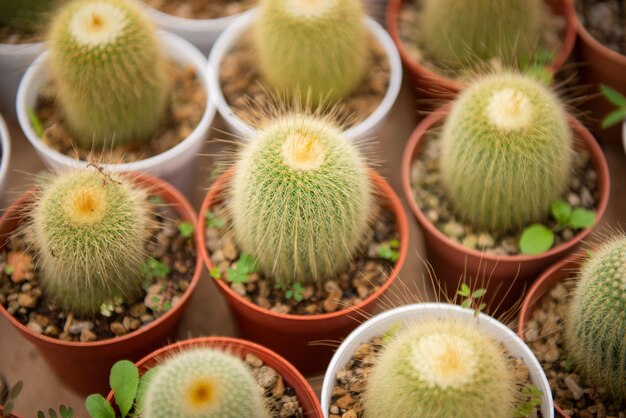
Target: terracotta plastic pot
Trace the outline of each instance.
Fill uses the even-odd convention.
[[[449,111],[449,106],[445,106],[430,114],[421,122],[413,133],[404,151],[402,166],[402,178],[404,192],[410,207],[420,225],[424,238],[428,259],[440,281],[450,296],[454,295],[462,281],[476,283],[488,290],[486,298],[491,307],[505,309],[517,302],[529,283],[533,280],[547,267],[574,250],[593,228],[582,229],[572,240],[555,247],[544,253],[537,255],[498,256],[467,248],[449,238],[435,227],[427,218],[418,205],[414,197],[411,182],[411,167],[413,162],[420,153],[426,134],[442,123]],[[608,168],[604,155],[594,138],[584,126],[572,116],[568,116],[569,123],[577,139],[576,143],[589,151],[592,165],[598,176],[599,201],[596,219],[598,223],[601,219],[609,202],[610,180]]]
[[[533,313],[539,306],[543,297],[551,291],[556,285],[569,277],[573,271],[579,268],[581,262],[585,257],[585,253],[575,253],[565,259],[558,262],[545,271],[535,282],[524,299],[520,313],[518,325],[518,336],[523,340],[525,339],[524,335],[527,324],[532,317]],[[570,418],[555,402],[554,406],[556,411],[561,417]]]
[[[226,337],[203,337],[183,341],[172,344],[153,352],[136,363],[141,375],[173,354],[189,349],[203,347],[223,349],[238,355],[244,358],[246,354],[251,354],[262,360],[264,364],[274,369],[295,392],[306,417],[323,418],[319,402],[313,390],[307,381],[298,370],[286,360],[274,352],[260,345],[241,339]],[[113,391],[108,394],[107,400],[113,405]]]
[[[594,121],[593,128],[594,134],[602,139],[617,141],[622,137],[619,125],[608,129],[601,129],[601,121],[607,114],[614,110],[614,106],[599,94],[601,84],[608,85],[626,96],[626,56],[619,53],[605,46],[591,36],[582,23],[577,19],[577,28],[579,39],[578,48],[579,60],[585,64],[580,67],[581,84],[591,87],[588,93],[593,99],[583,104],[583,109]]]
[[[179,303],[153,322],[135,331],[120,337],[92,342],[69,342],[49,337],[32,331],[20,322],[0,304],[0,312],[17,330],[25,338],[35,346],[60,379],[72,389],[81,394],[108,392],[108,374],[113,364],[119,359],[130,359],[135,361],[161,346],[169,339],[175,339],[178,325],[189,299],[199,280],[202,270],[202,262],[198,254],[192,280],[188,288],[181,298]],[[149,188],[154,193],[160,196],[184,219],[190,222],[197,222],[196,213],[181,193],[164,181],[144,174],[132,173],[136,183]],[[0,219],[0,242],[3,247],[7,240],[22,221],[24,205],[29,203],[33,197],[34,189],[20,197]]]
[[[383,204],[395,214],[400,244],[398,260],[384,285],[360,304],[331,313],[312,315],[292,315],[276,313],[261,307],[243,298],[235,292],[222,280],[214,280],[231,307],[240,331],[244,337],[268,347],[286,358],[306,375],[323,371],[332,355],[332,349],[325,345],[309,345],[317,341],[339,341],[358,325],[357,320],[362,312],[372,312],[378,299],[393,283],[406,258],[409,238],[407,218],[399,199],[389,184],[372,170],[369,174]],[[207,194],[202,205],[197,230],[199,237],[199,248],[205,263],[210,270],[213,266],[206,247],[205,220],[205,212],[221,200],[227,184],[233,173],[232,168],[220,176]]]
[[[398,49],[405,67],[412,77],[415,87],[422,96],[429,98],[449,99],[455,96],[460,91],[465,88],[465,83],[447,78],[425,67],[415,60],[404,44],[400,36],[398,21],[400,12],[403,4],[406,0],[389,0],[387,11],[387,27]],[[550,71],[554,73],[560,69],[571,53],[575,43],[576,35],[576,19],[573,0],[545,0],[554,13],[563,17],[566,22],[565,32],[562,39],[562,45],[556,57],[549,67]]]

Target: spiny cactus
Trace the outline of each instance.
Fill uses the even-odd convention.
[[[548,214],[550,206],[565,190],[570,175],[573,152],[573,140],[564,109],[558,98],[545,86],[531,78],[523,75],[504,74],[488,76],[467,88],[454,103],[445,123],[441,137],[441,155],[440,168],[444,187],[451,202],[460,216],[477,227],[499,232],[520,228],[531,222],[540,220]]]
[[[542,6],[542,0],[424,0],[418,42],[432,60],[439,65],[453,69],[463,69],[478,63],[495,57],[500,59],[505,65],[511,65],[528,56],[536,49],[539,41]]]
[[[292,114],[279,117],[259,129],[241,151],[237,159],[231,186],[230,211],[232,215],[235,237],[242,250],[253,255],[260,270],[282,284],[290,284],[295,281],[306,282],[329,278],[346,267],[362,242],[368,228],[374,202],[366,164],[355,145],[331,122],[311,116]]]
[[[101,304],[118,296],[129,302],[137,294],[141,287],[140,267],[144,261],[144,248],[150,224],[149,210],[145,191],[134,185],[129,179],[113,174],[106,174],[92,168],[62,172],[44,179],[31,211],[27,232],[38,257],[38,264],[41,270],[41,281],[47,294],[63,308],[78,315],[95,313]]]
[[[75,0],[60,10],[52,25],[49,42],[51,67],[57,86],[58,96],[66,121],[81,146],[100,148],[111,145],[142,142],[150,139],[161,122],[165,108],[168,85],[166,63],[152,23],[130,2],[123,0]]]
[[[2,0],[0,3],[0,24],[9,26],[14,29],[28,33],[38,32],[44,30],[46,18],[49,18],[55,8],[66,0]]]
[[[260,0],[260,14],[255,29],[255,43],[261,74],[278,93],[305,99],[310,98],[315,104],[323,100],[336,101],[345,96],[358,85],[365,71],[367,52],[367,41],[363,10],[359,0]]]
[[[577,366],[590,383],[605,388],[610,396],[616,399],[626,400],[626,239],[622,236],[607,243],[583,263],[578,278],[577,285],[566,320],[565,336],[567,350],[573,357]]]
[[[364,401],[365,418],[393,417],[398,418],[453,418],[460,417],[511,418],[518,400],[515,374],[503,347],[488,336],[477,325],[467,325],[449,317],[417,323],[399,331],[384,349],[368,377]]]
[[[172,417],[189,418],[234,418],[238,417],[259,418],[269,418],[260,387],[256,383],[251,372],[239,358],[218,350],[205,348],[197,348],[176,354],[161,365],[148,384],[144,397],[141,401],[143,410],[139,412],[143,418],[168,418]]]

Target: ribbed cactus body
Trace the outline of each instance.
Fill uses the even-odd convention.
[[[46,19],[50,18],[53,10],[66,0],[0,0],[0,25],[6,25],[16,30],[29,33],[41,31],[45,29]]]
[[[341,99],[358,85],[364,75],[367,52],[367,42],[363,11],[359,0],[261,0],[259,8],[260,13],[255,29],[254,37],[258,60],[262,76],[278,93],[289,97],[295,94],[305,100],[308,96],[315,104],[324,99],[332,101]]]
[[[450,318],[445,318],[416,323],[398,332],[384,349],[368,377],[365,395],[364,410],[366,418],[392,417],[397,418],[454,418],[463,417],[512,418],[516,402],[516,379],[503,347],[481,331],[478,325],[469,325]]]
[[[295,281],[306,282],[330,278],[337,272],[345,269],[362,242],[368,229],[374,203],[367,167],[357,148],[339,129],[325,120],[303,115],[287,115],[270,122],[257,131],[241,151],[237,159],[231,186],[230,208],[236,240],[242,250],[253,255],[261,271],[283,284],[289,284]]]
[[[150,223],[145,191],[136,187],[129,179],[113,174],[104,174],[95,169],[86,169],[64,172],[50,177],[44,181],[32,209],[28,232],[37,254],[42,283],[48,295],[67,311],[71,311],[78,315],[95,313],[101,304],[117,296],[129,301],[137,294],[141,287],[140,267],[144,261],[144,249]]]
[[[626,400],[626,238],[622,237],[610,241],[584,262],[579,273],[577,285],[566,321],[566,350],[574,357],[576,365],[591,384],[605,388],[610,396],[616,399]]]
[[[168,88],[166,62],[153,25],[132,3],[124,0],[75,0],[63,8],[54,21],[50,35],[50,59],[52,71],[57,84],[58,96],[65,119],[81,146],[101,149],[106,146],[146,141],[153,135],[163,118]]]
[[[213,349],[194,349],[178,353],[163,363],[150,381],[142,402],[143,410],[139,412],[141,417],[146,418],[268,418],[262,391],[255,381],[250,370],[240,359],[232,355]]]
[[[506,65],[516,64],[520,59],[527,58],[537,49],[539,39],[542,8],[541,0],[424,0],[419,33],[419,43],[433,61],[443,67],[454,69],[467,68],[492,58],[498,58]]]
[[[550,206],[566,189],[571,169],[573,150],[572,136],[563,106],[549,88],[527,76],[506,74],[486,77],[472,85],[459,96],[446,119],[441,136],[441,155],[440,168],[447,195],[459,215],[476,227],[498,232],[520,228],[529,223],[542,220],[549,212]]]

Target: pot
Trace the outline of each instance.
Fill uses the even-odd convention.
[[[11,152],[11,145],[9,132],[6,124],[4,120],[0,114],[0,149],[2,155],[0,159],[0,200],[4,203],[5,200],[4,191],[6,187],[9,169]]]
[[[205,113],[195,129],[190,133],[188,137],[172,148],[158,155],[134,162],[119,164],[101,164],[105,169],[111,172],[128,171],[140,171],[159,177],[171,183],[189,196],[193,194],[192,186],[194,182],[197,156],[208,136],[208,132],[215,115],[215,108],[211,101],[206,72],[206,60],[197,49],[186,41],[174,35],[164,32],[160,32],[159,37],[168,56],[174,61],[192,65],[195,69],[198,78],[204,87],[207,100]],[[44,52],[34,62],[23,77],[18,91],[17,102],[17,113],[19,123],[26,137],[31,143],[46,166],[53,168],[74,168],[78,166],[88,166],[87,162],[74,159],[51,148],[44,144],[31,125],[28,115],[28,109],[34,107],[39,91],[51,78],[48,62],[48,52]]]
[[[0,44],[0,73],[3,77],[0,77],[0,112],[9,118],[13,118],[16,116],[15,109],[16,97],[20,80],[29,66],[44,49],[44,44],[40,42],[35,43],[17,44]]]
[[[135,361],[172,339],[176,338],[177,328],[188,301],[200,278],[202,271],[202,262],[198,254],[193,275],[189,287],[175,306],[153,322],[121,337],[92,342],[70,342],[53,338],[34,332],[20,322],[0,304],[0,312],[17,330],[22,336],[36,347],[51,368],[62,382],[78,393],[86,395],[92,393],[108,393],[108,374],[113,364],[119,359],[130,359]],[[129,173],[137,184],[148,188],[160,196],[186,221],[197,223],[196,214],[187,199],[171,185],[159,179],[141,173]],[[24,194],[13,203],[0,219],[0,242],[3,247],[11,235],[22,222],[24,206],[33,200],[34,189]]]
[[[187,349],[203,347],[223,349],[238,355],[243,358],[248,354],[252,354],[261,360],[268,366],[274,369],[295,392],[306,417],[323,418],[319,403],[312,388],[304,377],[286,360],[274,352],[260,345],[241,339],[225,337],[201,337],[175,343],[162,348],[148,355],[136,363],[141,375],[173,354],[179,353]],[[113,405],[114,392],[110,391],[107,400]]]
[[[345,337],[357,324],[353,319],[363,312],[373,312],[378,299],[389,289],[395,280],[407,256],[409,236],[407,219],[400,201],[389,184],[375,172],[371,170],[370,177],[384,205],[393,211],[396,219],[400,244],[399,257],[385,284],[361,303],[332,313],[312,315],[302,315],[280,314],[263,308],[243,298],[235,292],[222,280],[215,280],[218,288],[231,307],[239,329],[244,338],[257,342],[275,351],[292,363],[305,375],[321,372],[326,366],[332,354],[332,350],[328,346],[310,345],[311,342],[335,340]],[[205,214],[209,209],[223,198],[223,193],[233,173],[232,168],[220,176],[210,189],[203,202],[197,227],[202,257],[208,269],[213,267],[206,245],[205,222]]]
[[[467,83],[447,78],[433,71],[416,61],[405,46],[400,35],[398,22],[403,3],[407,0],[389,0],[387,11],[387,28],[397,47],[405,67],[411,76],[415,87],[421,96],[428,98],[443,99],[451,99],[466,87]],[[566,28],[563,36],[561,48],[549,68],[552,73],[556,73],[566,61],[573,49],[576,37],[576,20],[573,0],[546,0],[553,12],[563,17],[566,23]]]
[[[226,101],[221,86],[219,75],[219,70],[225,56],[232,48],[243,33],[254,24],[257,14],[256,8],[238,18],[224,31],[215,44],[209,56],[209,80],[214,101],[218,111],[225,121],[228,129],[231,133],[239,137],[246,137],[254,128],[237,117]],[[346,136],[353,139],[370,139],[377,136],[392,107],[395,102],[400,90],[402,79],[402,67],[400,57],[391,39],[385,30],[371,18],[367,18],[365,23],[369,31],[384,49],[390,64],[390,79],[386,94],[382,101],[372,114],[362,121],[345,131]]]
[[[476,319],[474,310],[464,309],[455,305],[439,303],[424,303],[402,306],[389,310],[377,315],[363,323],[350,334],[341,344],[335,353],[325,373],[321,395],[321,403],[324,416],[328,418],[329,409],[337,374],[351,358],[361,344],[370,341],[373,337],[382,335],[400,322],[411,324],[424,320],[430,320],[436,318],[454,318],[465,323],[472,324],[478,322],[482,330],[495,340],[501,342],[512,356],[521,359],[528,368],[532,383],[543,392],[541,410],[544,417],[549,418],[554,418],[553,402],[549,384],[541,366],[532,352],[518,336],[506,326],[495,319],[482,313]]]
[[[500,256],[486,253],[465,247],[449,238],[432,224],[421,210],[414,197],[411,182],[411,169],[412,163],[420,152],[426,134],[443,122],[449,111],[449,106],[444,106],[428,116],[419,124],[413,133],[404,151],[402,166],[402,177],[404,193],[411,209],[421,228],[424,238],[428,259],[443,286],[448,292],[448,296],[453,297],[461,282],[467,277],[478,281],[479,286],[487,289],[486,299],[494,309],[498,306],[504,310],[515,305],[529,284],[547,267],[576,249],[589,234],[593,228],[587,228],[577,233],[573,239],[538,255],[524,255]],[[610,186],[608,166],[603,153],[594,138],[584,126],[572,116],[568,116],[569,123],[576,137],[589,153],[592,165],[598,176],[599,201],[596,219],[596,224],[602,219],[608,203]]]

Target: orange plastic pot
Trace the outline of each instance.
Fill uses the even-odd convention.
[[[222,280],[214,280],[219,289],[231,307],[239,329],[244,338],[257,342],[277,352],[291,362],[305,375],[322,372],[330,361],[334,350],[326,344],[339,341],[358,325],[358,321],[362,314],[373,312],[378,299],[393,283],[406,258],[409,238],[407,218],[399,199],[389,184],[372,170],[370,176],[382,205],[391,210],[395,216],[398,230],[400,244],[399,258],[384,285],[360,304],[327,314],[307,315],[280,314],[263,308],[243,298],[232,290],[229,285]],[[206,213],[210,208],[221,200],[233,172],[232,168],[220,176],[208,192],[201,207],[201,214]],[[206,245],[205,216],[199,216],[198,228],[199,246],[204,262],[210,270],[213,266]],[[322,345],[310,345],[317,341],[327,342]]]
[[[553,265],[542,274],[535,282],[530,289],[523,301],[519,317],[518,328],[518,336],[525,341],[525,330],[528,323],[531,319],[534,311],[539,307],[542,299],[547,294],[559,283],[570,277],[571,273],[579,268],[581,262],[585,257],[585,253],[575,253]],[[554,407],[556,412],[562,417],[567,418],[572,418],[563,411],[555,401]]]
[[[42,335],[32,331],[8,313],[4,307],[0,305],[0,311],[18,331],[25,338],[36,347],[61,381],[80,394],[108,393],[108,374],[113,364],[120,359],[137,360],[164,344],[169,339],[175,339],[178,325],[191,294],[197,285],[202,271],[202,262],[198,254],[192,280],[188,288],[181,298],[179,303],[153,322],[135,331],[120,337],[92,342],[69,342]],[[195,223],[197,219],[196,213],[184,196],[172,186],[162,180],[143,174],[133,173],[129,174],[137,184],[150,189],[152,193],[158,195],[185,220]],[[24,218],[24,207],[32,201],[34,189],[20,197],[0,219],[0,242],[2,247]]]
[[[621,141],[621,123],[609,129],[601,129],[601,120],[616,107],[599,94],[601,84],[608,85],[626,96],[626,56],[619,53],[605,46],[590,35],[578,18],[576,28],[579,36],[578,51],[579,57],[583,64],[580,68],[581,84],[590,87],[589,95],[594,98],[583,104],[583,109],[593,120],[593,131],[596,136],[604,140]]]
[[[414,131],[404,151],[402,166],[403,189],[411,210],[417,219],[423,233],[428,259],[441,283],[452,298],[461,282],[475,283],[487,289],[486,298],[492,309],[502,310],[511,307],[517,302],[529,283],[550,265],[572,252],[590,232],[592,228],[587,228],[581,231],[571,240],[555,247],[544,253],[537,255],[498,256],[467,248],[449,238],[435,227],[427,218],[418,205],[414,197],[411,182],[411,167],[413,162],[421,152],[427,134],[443,122],[450,109],[449,105],[438,109],[423,120]],[[609,202],[610,180],[608,168],[604,155],[594,138],[584,126],[572,116],[567,117],[576,138],[577,145],[583,147],[589,152],[592,165],[598,176],[599,203],[596,219],[599,223]]]
[[[321,407],[313,390],[301,373],[285,359],[274,352],[260,345],[241,339],[226,337],[202,337],[175,343],[162,348],[148,355],[136,363],[141,375],[168,358],[175,354],[185,350],[203,347],[222,349],[244,358],[248,353],[257,357],[266,365],[274,369],[284,380],[287,386],[293,388],[303,410],[305,416],[315,418],[323,418]],[[114,392],[110,391],[107,399],[113,407]]]
[[[454,97],[467,85],[459,81],[447,78],[422,65],[412,56],[400,37],[399,26],[399,16],[403,3],[407,0],[389,0],[386,19],[388,30],[398,49],[405,67],[412,77],[415,87],[420,95],[427,98],[444,99],[450,99]],[[574,46],[576,37],[576,18],[573,0],[545,0],[554,13],[561,16],[565,19],[566,25],[562,40],[561,48],[548,69],[555,74],[563,65],[570,55]]]

